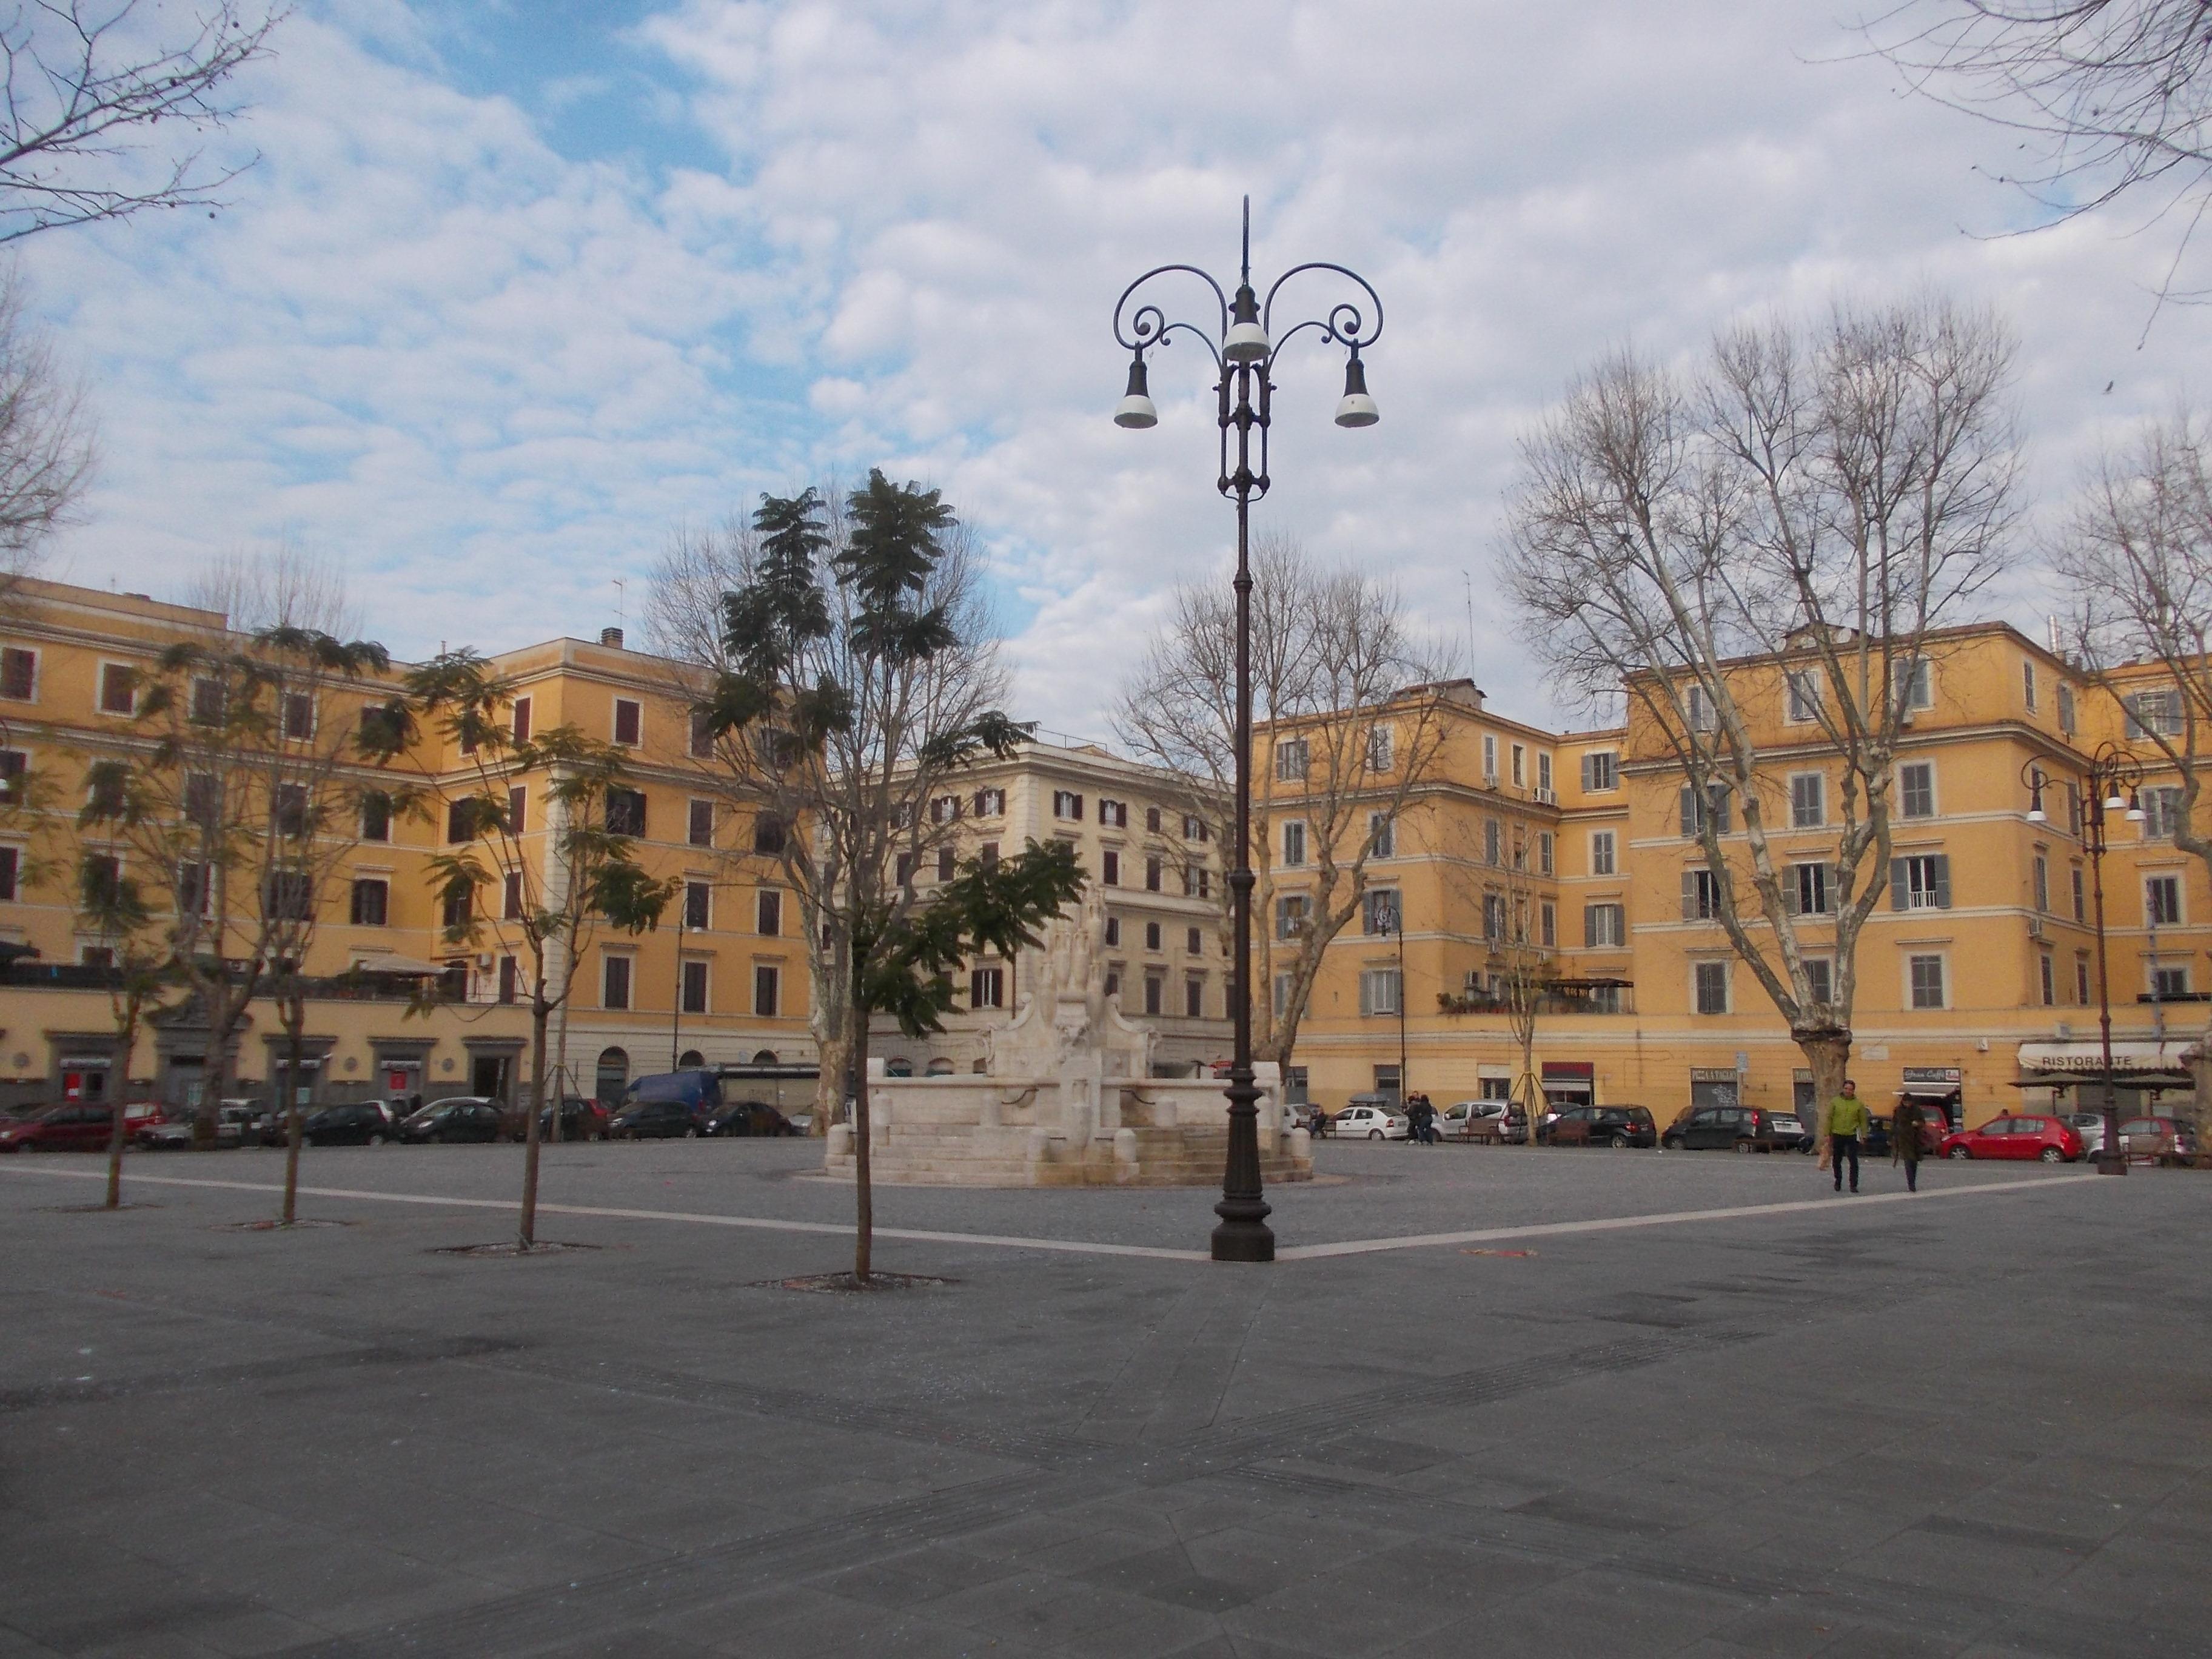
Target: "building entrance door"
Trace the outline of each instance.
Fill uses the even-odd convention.
[[[471,1094],[504,1102],[507,1097],[509,1063],[507,1056],[480,1054],[473,1058],[471,1065]]]

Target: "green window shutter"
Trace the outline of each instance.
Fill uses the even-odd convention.
[[[1686,786],[1680,791],[1680,834],[1686,839],[1698,833],[1694,787]]]
[[[1949,908],[1952,903],[1950,878],[1948,855],[1938,854],[1934,858],[1936,898],[1936,908]]]
[[[1889,873],[1892,909],[1901,912],[1908,908],[1909,900],[1906,871],[1907,860],[1900,856],[1891,859]]]
[[[1595,906],[1585,905],[1584,909],[1584,948],[1595,947],[1598,944],[1597,931],[1597,909]]]
[[[1681,911],[1684,920],[1694,920],[1698,917],[1697,901],[1696,871],[1686,870],[1681,874]]]

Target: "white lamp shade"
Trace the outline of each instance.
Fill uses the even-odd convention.
[[[1158,425],[1157,410],[1149,396],[1146,367],[1139,352],[1132,361],[1124,398],[1117,407],[1114,418],[1117,426],[1134,429],[1148,428]]]
[[[1268,357],[1271,347],[1264,328],[1255,320],[1240,320],[1232,323],[1224,337],[1223,355],[1229,362],[1241,364],[1261,362]]]
[[[1345,391],[1334,415],[1335,424],[1346,428],[1363,428],[1376,424],[1379,419],[1379,409],[1368,392],[1364,378],[1364,364],[1355,353],[1347,362]]]
[[[2106,811],[2115,811],[2122,810],[2126,804],[2118,792],[2114,791],[2105,800],[2104,806]]]
[[[2039,805],[2031,809],[2027,817],[2027,821],[2034,823],[2040,823],[2047,822],[2047,814]]]

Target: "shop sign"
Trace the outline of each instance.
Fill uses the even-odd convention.
[[[1909,1066],[1902,1067],[1902,1081],[1908,1084],[1943,1084],[1956,1086],[1962,1085],[1962,1068],[1954,1067]]]
[[[1737,1081],[1739,1074],[1735,1068],[1692,1067],[1690,1071],[1690,1079],[1693,1084],[1705,1083],[1723,1083],[1733,1085]]]
[[[1559,1079],[1589,1080],[1594,1079],[1594,1062],[1564,1062],[1545,1061],[1540,1066],[1541,1075],[1546,1079]]]

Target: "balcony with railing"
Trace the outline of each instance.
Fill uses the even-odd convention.
[[[464,978],[450,974],[434,979],[422,975],[356,972],[336,975],[315,976],[305,981],[308,1001],[460,1003],[498,999],[471,995]],[[0,965],[0,991],[108,991],[121,988],[123,979],[115,967],[97,963],[50,963],[22,958]],[[241,973],[246,964],[231,964]]]

